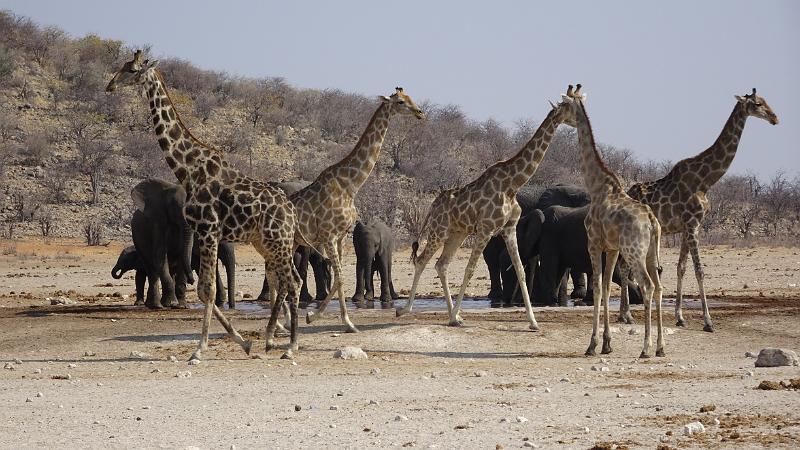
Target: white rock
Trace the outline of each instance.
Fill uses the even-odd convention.
[[[19,365],[23,363],[19,358],[14,358],[13,361],[15,364]]]
[[[797,355],[794,351],[790,350],[775,348],[764,348],[759,352],[758,357],[755,363],[755,367],[767,367],[790,366],[796,366],[800,365],[800,361]]]
[[[547,393],[548,393],[552,392],[550,388],[548,387],[543,390]]]
[[[563,382],[569,383],[570,381],[570,379],[566,377],[562,378],[561,377],[560,381]]]
[[[670,441],[670,437],[666,435],[662,435],[659,437],[659,441],[662,443],[667,443]]]
[[[369,403],[369,405],[379,406],[379,402],[375,400],[370,400]]]
[[[71,363],[67,365],[67,368],[75,368],[77,367],[76,364]]]
[[[40,397],[39,398],[43,397],[43,393],[41,392],[37,392],[36,397]]]
[[[42,369],[40,368],[36,368],[38,369],[35,369],[33,373],[36,374],[40,374],[42,373]]]
[[[96,356],[96,352],[86,351],[84,353],[84,357],[89,357]]]
[[[583,430],[585,433],[589,433],[590,431],[589,427],[584,427]]]
[[[530,448],[538,448],[540,447],[536,444],[530,441],[526,441],[523,443],[523,447]]]
[[[180,378],[189,378],[192,376],[192,372],[190,371],[180,371],[176,373],[175,377]]]
[[[683,428],[683,434],[686,436],[690,436],[696,434],[705,432],[705,428],[703,424],[699,421],[695,421],[685,425]]]
[[[71,299],[65,296],[58,296],[60,297],[51,298],[47,298],[51,305],[72,305],[77,304],[77,301]]]
[[[14,365],[10,362],[8,362],[4,364],[4,369],[11,370],[15,370],[15,369]]]
[[[474,376],[477,377],[485,377],[489,374],[487,372],[483,370],[479,370],[479,371],[474,372]]]
[[[746,351],[744,356],[748,358],[755,358],[758,356],[752,352],[748,351]]]
[[[30,398],[26,398],[25,402],[29,402],[27,403],[34,401]]]
[[[196,359],[191,359],[188,363],[188,365],[198,365],[200,364],[200,360]]]
[[[169,355],[167,358],[168,361],[173,362],[177,362],[178,360],[178,358],[174,355]]]
[[[350,360],[357,360],[368,359],[367,355],[361,348],[357,347],[352,347],[348,346],[337,350],[334,354],[333,357],[337,359]]]
[[[517,416],[515,419],[517,423],[525,423],[529,421],[526,417],[522,416]]]
[[[721,422],[720,421],[718,418],[714,418],[713,423],[717,426],[719,426]]]
[[[333,411],[337,411],[339,408],[339,406],[335,405],[331,405],[329,409]]]
[[[624,396],[624,394],[622,393],[617,393],[616,396],[618,398],[623,398]]]
[[[148,358],[148,354],[147,356],[145,353],[138,351],[131,351],[129,355],[129,358],[133,358],[142,359]]]
[[[403,415],[397,415],[394,420],[397,421],[408,421],[409,419],[407,416]]]
[[[373,375],[377,375],[381,373],[381,372],[380,368],[374,368],[369,372]]]

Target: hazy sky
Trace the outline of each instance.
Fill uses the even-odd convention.
[[[715,140],[734,105],[733,94],[746,94],[755,86],[781,119],[778,126],[750,118],[731,171],[753,171],[766,177],[781,169],[792,176],[800,172],[800,1],[581,1],[565,2],[405,0],[401,2],[373,1],[154,1],[0,0],[0,8],[30,17],[41,24],[58,26],[78,37],[90,32],[134,44],[151,43],[155,54],[185,58],[202,67],[247,76],[281,76],[297,87],[337,88],[372,95],[389,94],[397,84],[416,100],[458,104],[476,121],[492,117],[510,125],[521,117],[541,121],[548,111],[547,99],[556,100],[568,83],[582,82],[589,96],[587,105],[598,141],[632,149],[639,157],[675,161],[700,152]]]

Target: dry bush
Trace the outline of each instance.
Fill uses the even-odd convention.
[[[0,143],[5,143],[9,141],[17,132],[18,127],[19,123],[16,117],[12,114],[4,110],[0,110]]]
[[[37,212],[36,217],[40,228],[40,232],[43,237],[49,237],[53,230],[55,218],[52,211],[48,208],[42,208]]]
[[[123,136],[121,146],[123,153],[133,159],[133,163],[130,167],[129,173],[132,177],[139,178],[144,178],[153,177],[167,180],[173,178],[174,174],[166,163],[163,152],[158,145],[155,137],[152,133],[142,132],[132,132]]]
[[[50,156],[52,148],[52,138],[45,132],[40,130],[28,135],[22,147],[22,154],[26,157],[23,162],[24,165],[35,166],[43,165],[46,159]]]
[[[104,140],[92,139],[83,139],[78,141],[77,147],[78,151],[78,158],[76,162],[76,166],[78,170],[89,178],[91,195],[90,203],[95,204],[99,203],[100,189],[100,183],[108,174],[112,160],[112,144]]]
[[[46,195],[45,199],[47,203],[58,204],[66,203],[68,198],[67,192],[68,182],[72,177],[66,170],[59,168],[50,168],[41,182],[45,188]]]
[[[355,198],[355,203],[359,216],[362,220],[377,219],[382,221],[392,228],[398,213],[398,209],[400,202],[400,186],[396,178],[389,176],[376,169],[361,188]]]
[[[9,81],[11,76],[16,68],[16,62],[13,54],[4,44],[0,43],[0,85],[5,85]]]
[[[421,192],[404,192],[398,203],[398,208],[400,215],[400,225],[412,239],[418,239],[422,233],[425,219],[430,207],[429,202],[424,200],[424,197]]]
[[[326,168],[339,161],[351,150],[346,146],[330,142],[321,145],[319,150],[296,162],[294,166],[297,179],[312,181]]]
[[[88,246],[99,246],[104,237],[105,227],[103,223],[98,218],[90,217],[85,222],[83,228],[85,240]]]

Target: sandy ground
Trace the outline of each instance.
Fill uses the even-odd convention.
[[[133,294],[133,276],[114,281],[108,274],[122,245],[88,249],[76,242],[0,241],[0,363],[14,368],[0,370],[0,447],[5,448],[288,448],[522,448],[527,441],[542,448],[636,448],[677,447],[743,448],[764,446],[795,448],[800,444],[800,391],[755,389],[762,379],[776,381],[800,377],[800,367],[758,368],[743,354],[770,346],[800,350],[800,257],[797,249],[706,247],[702,250],[717,333],[703,333],[697,301],[688,302],[688,329],[673,327],[672,301],[665,301],[666,357],[640,360],[643,311],[634,309],[637,325],[613,325],[613,353],[602,358],[583,357],[590,331],[591,308],[535,308],[542,332],[528,332],[522,309],[471,309],[464,311],[465,328],[447,328],[443,304],[398,320],[392,310],[357,310],[350,315],[362,332],[343,334],[337,316],[301,328],[301,348],[294,361],[279,360],[281,350],[263,354],[265,314],[246,302],[241,310],[227,312],[245,336],[254,339],[259,359],[250,358],[223,335],[221,326],[213,324],[212,346],[201,365],[187,365],[200,330],[200,310],[153,312],[130,306],[133,299],[109,296]],[[256,295],[260,289],[262,267],[253,251],[240,249],[238,273],[242,293]],[[395,256],[395,286],[402,291],[410,286],[411,270],[406,251]],[[674,292],[676,249],[663,249],[665,293]],[[368,360],[346,361],[332,359],[336,348],[360,346],[370,355]],[[489,290],[485,267],[480,263],[469,292],[480,297]],[[51,306],[44,299],[60,289],[80,303],[74,306]],[[441,294],[432,266],[423,277],[422,293]],[[707,432],[690,437],[682,436],[682,425],[695,420],[705,423]],[[351,248],[346,255],[346,295],[352,295],[354,259]],[[458,285],[468,253],[462,250],[451,268],[451,279]],[[687,276],[688,293],[695,296],[696,282]],[[704,405],[714,405],[714,412],[699,412]]]

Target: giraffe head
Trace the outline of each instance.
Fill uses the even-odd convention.
[[[735,97],[745,110],[748,115],[751,116],[763,119],[773,125],[777,125],[779,121],[778,117],[772,110],[763,97],[758,96],[754,87],[751,92],[753,93],[742,96],[735,95]]]
[[[146,60],[142,61],[142,51],[137,49],[132,60],[125,63],[115,74],[106,87],[106,92],[111,92],[115,91],[118,85],[122,86],[127,85],[139,84],[143,83],[146,78],[145,74],[149,71],[154,70],[158,64],[159,60]]]
[[[405,94],[402,87],[396,87],[396,92],[390,96],[380,96],[379,99],[384,103],[388,104],[393,114],[406,114],[413,115],[419,119],[425,119],[425,114],[421,109],[407,94]]]
[[[562,95],[562,101],[557,105],[553,105],[554,109],[563,106],[565,111],[564,113],[564,123],[577,128],[577,112],[576,112],[580,102],[585,102],[586,94],[581,92],[582,84],[577,84],[577,86],[569,85],[566,93]]]

